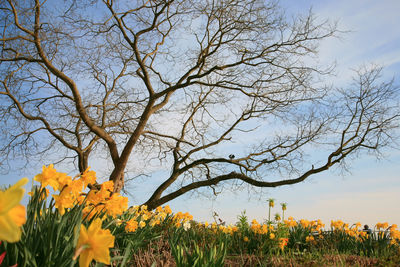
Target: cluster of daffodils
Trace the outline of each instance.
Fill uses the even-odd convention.
[[[383,237],[388,234],[388,237],[389,235],[391,241],[389,242],[393,245],[398,245],[400,242],[400,231],[398,230],[398,226],[395,224],[390,225],[386,222],[382,223],[377,223],[375,227],[378,232],[378,236],[381,237]]]
[[[86,193],[83,191],[90,185],[94,185],[97,179],[95,172],[90,170],[90,167],[82,173],[72,178],[65,173],[59,172],[51,165],[42,167],[42,172],[34,177],[34,180],[40,183],[41,187],[46,189],[41,197],[45,197],[49,194],[48,185],[56,192],[52,196],[55,201],[55,207],[62,216],[67,210],[77,205],[84,205],[83,213],[85,218],[89,219],[102,213],[114,218],[122,214],[128,207],[128,198],[113,192],[114,186],[113,181],[108,181],[101,184],[99,190],[93,189]],[[114,247],[114,237],[108,229],[102,229],[102,219],[96,217],[87,229],[83,223],[80,227],[80,233],[74,258],[79,257],[79,263],[80,267],[87,267],[94,260],[110,265],[110,260],[109,249]]]
[[[172,219],[175,224],[176,228],[177,227],[183,226],[185,230],[188,230],[190,227],[190,221],[194,220],[193,219],[193,216],[186,212],[186,213],[179,212],[175,214]]]
[[[258,221],[254,219],[251,224],[250,227],[251,232],[256,235],[259,236],[263,235],[262,239],[266,238],[276,244],[282,250],[285,248],[289,240],[287,237],[277,237],[279,236],[277,227],[272,224],[262,224],[258,223]],[[250,242],[249,236],[243,234],[240,230],[238,226],[229,224],[230,225],[218,224],[214,222],[210,224],[207,222],[202,223],[198,223],[198,226],[202,228],[213,232],[214,234],[221,233],[232,236],[236,234],[245,242]]]
[[[349,229],[349,225],[348,223],[344,223],[344,222],[340,220],[334,221],[332,219],[331,223],[331,227],[333,231],[340,231],[344,229],[345,230]]]
[[[231,225],[227,225],[227,226],[220,224],[219,226],[218,224],[214,222],[213,222],[210,226],[208,222],[203,223],[205,224],[201,224],[199,225],[205,227],[203,228],[209,229],[215,233],[216,233],[219,231],[225,234],[232,235],[237,232],[239,231],[239,228],[237,226]]]
[[[97,183],[96,173],[89,168],[73,178],[65,173],[59,172],[51,165],[42,167],[42,172],[34,177],[34,181],[40,182],[41,193],[40,200],[46,199],[50,192],[49,187],[53,192],[52,197],[55,202],[55,207],[61,216],[77,205],[84,205],[83,213],[85,220],[93,219],[88,228],[82,223],[80,227],[80,233],[75,253],[74,259],[79,258],[79,267],[88,267],[93,260],[110,265],[109,249],[114,247],[114,238],[109,229],[102,229],[103,219],[111,216],[119,224],[124,223],[126,232],[133,232],[148,225],[153,227],[165,221],[172,212],[169,206],[159,207],[152,211],[148,211],[146,205],[131,207],[128,211],[128,198],[122,196],[118,193],[113,192],[114,186],[113,181],[108,181],[86,192],[88,185],[93,185]],[[0,241],[17,242],[21,239],[21,227],[26,221],[26,209],[21,203],[25,190],[21,187],[28,183],[28,179],[24,178],[6,190],[0,192]],[[170,218],[176,227],[184,226],[185,230],[189,229],[193,216],[188,213],[179,212]],[[129,220],[124,221],[120,219],[122,214],[128,214]],[[33,196],[33,191],[27,194]],[[4,251],[1,257],[6,256]],[[105,215],[100,218],[101,213]]]
[[[153,211],[148,211],[146,205],[140,206],[134,206],[129,208],[128,212],[132,217],[125,222],[125,232],[135,232],[139,228],[143,228],[147,225],[153,227],[160,224],[166,220],[167,216],[171,214],[172,212],[169,206],[162,207],[158,207]],[[122,223],[122,221],[118,221],[117,223]]]
[[[350,227],[348,223],[344,223],[343,221],[339,220],[335,221],[331,221],[331,227],[333,231],[341,231],[345,233],[349,236],[353,237],[359,240],[363,240],[361,239],[367,237],[367,232],[360,229],[361,225],[360,221],[356,223],[351,226]]]
[[[232,235],[237,232],[238,232],[239,228],[237,226],[231,225],[225,226],[223,225],[219,225],[219,230],[226,234]]]
[[[321,220],[318,219],[318,220],[309,221],[304,219],[301,219],[299,222],[300,225],[304,228],[311,228],[309,229],[313,232],[317,232],[321,233],[322,229],[325,225],[326,224],[323,224]]]
[[[279,248],[282,250],[286,247],[287,244],[289,239],[286,237],[280,237],[278,238],[276,237],[277,233],[277,228],[272,224],[260,224],[254,219],[251,224],[250,228],[255,234],[268,236],[269,239],[274,240],[276,239]],[[279,226],[280,225],[276,226],[279,227]]]
[[[118,193],[113,193],[114,186],[113,181],[108,181],[101,184],[100,190],[92,189],[87,193],[83,193],[89,184],[96,184],[96,173],[90,170],[90,167],[81,174],[72,178],[65,173],[57,172],[57,171],[52,164],[47,167],[43,165],[42,172],[34,177],[34,180],[40,183],[42,188],[46,188],[48,186],[52,187],[54,191],[60,193],[51,195],[55,201],[55,206],[61,215],[65,214],[65,210],[72,208],[77,205],[85,203],[85,207],[83,211],[84,215],[90,218],[99,213],[104,212],[108,215],[114,218],[128,209],[128,198],[122,196]]]
[[[253,232],[257,234],[265,234],[269,233],[270,239],[273,239],[275,236],[273,232],[274,228],[274,227],[271,223],[270,225],[264,224],[262,224],[262,225],[258,223],[258,221],[254,219],[253,221],[252,219],[251,227],[250,227]]]
[[[389,226],[388,222],[380,223],[379,221],[375,226],[375,227],[378,231],[385,230],[389,228]],[[397,228],[396,224],[395,226],[394,224],[395,228]],[[393,226],[392,224],[391,228]]]
[[[288,226],[286,227],[292,228],[297,226],[297,222],[294,218],[290,216],[288,219],[289,220],[284,220],[284,224]]]
[[[122,196],[118,193],[113,193],[114,185],[113,181],[107,181],[102,184],[99,190],[92,190],[87,194],[86,201],[86,206],[82,212],[90,217],[103,211],[109,216],[115,218],[122,213],[127,210],[128,206],[128,198]]]
[[[25,177],[6,190],[0,190],[0,240],[12,243],[20,241],[21,237],[21,227],[26,221],[26,210],[24,206],[20,204],[25,191],[22,187],[30,181],[26,178]],[[75,257],[80,256],[79,263],[80,267],[88,267],[90,263],[93,259],[106,264],[110,264],[110,258],[108,249],[114,246],[114,238],[108,229],[101,229],[102,220],[97,217],[87,229],[82,223],[80,230],[80,234]],[[61,190],[61,194],[54,198],[59,201],[65,201],[62,194],[66,188],[70,188],[64,192],[71,192],[69,198],[75,198],[74,201],[77,201],[78,196],[76,187],[77,183],[73,181],[66,175],[55,171],[52,165],[47,168],[43,167],[43,173],[35,176],[35,180],[40,181],[43,187],[49,185],[55,190]],[[0,265],[5,255],[6,251],[1,254],[1,258]],[[86,177],[84,176],[81,181],[84,185]],[[40,197],[46,197],[47,192]],[[64,210],[70,206],[64,207]],[[59,213],[65,213],[63,211]]]
[[[343,233],[350,237],[352,237],[361,242],[365,240],[369,235],[373,231],[366,229],[362,229],[360,221],[350,226],[349,224],[344,222],[341,220],[332,220],[330,225],[331,227],[331,231],[334,232]],[[286,220],[284,222],[286,226],[292,229],[295,227],[301,226],[302,228],[310,230],[310,235],[306,237],[306,242],[311,243],[315,242],[315,237],[324,238],[323,235],[325,225],[323,224],[321,220],[308,221],[303,219],[299,221],[294,220],[292,217],[290,217]],[[390,225],[386,222],[382,223],[377,223],[375,227],[378,238],[389,238],[392,245],[398,245],[400,242],[400,232],[397,228],[397,224]]]
[[[394,245],[395,243],[397,246],[399,241],[400,243],[400,231],[397,230],[397,225],[395,224],[388,226],[390,225],[386,222],[384,223],[377,223],[375,227],[377,231],[378,238],[386,238],[384,237],[391,239],[391,241],[390,243]]]

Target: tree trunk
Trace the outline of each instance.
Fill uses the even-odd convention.
[[[122,170],[118,172],[114,171],[117,169],[115,168],[111,175],[109,180],[113,181],[114,183],[114,192],[117,193],[118,193],[123,189],[124,185],[124,171]]]
[[[88,157],[89,153],[79,153],[78,156],[78,164],[79,172],[82,173],[88,168]]]

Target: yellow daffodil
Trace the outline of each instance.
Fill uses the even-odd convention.
[[[142,216],[142,220],[148,220],[148,216],[149,217],[147,214],[143,214]]]
[[[125,231],[130,232],[135,232],[137,230],[138,226],[138,222],[136,220],[132,219],[126,222],[126,224]]]
[[[260,230],[262,231],[259,233],[263,234],[267,234],[269,229],[268,230],[268,225],[264,224],[263,224]]]
[[[157,220],[153,218],[153,220],[152,218],[148,224],[152,227],[155,227],[153,226],[157,225],[161,223]]]
[[[160,212],[159,213],[163,211],[162,207],[160,206],[159,205],[156,209],[156,212]]]
[[[69,187],[65,187],[62,192],[58,195],[53,194],[53,197],[55,201],[55,206],[61,215],[62,215],[65,213],[65,209],[68,209],[74,207],[75,203],[75,199],[73,195],[71,193],[71,188]]]
[[[108,181],[104,182],[101,186],[101,190],[111,192],[113,192],[114,186],[114,182],[112,181]]]
[[[261,225],[257,224],[255,224],[253,223],[250,228],[251,228],[252,231],[256,233],[258,233],[261,228]]]
[[[68,186],[71,190],[71,192],[74,196],[75,198],[79,196],[82,192],[84,183],[80,180],[73,180],[75,181],[71,181]]]
[[[90,167],[88,167],[82,174],[80,178],[80,180],[84,183],[84,187],[85,187],[89,184],[93,184],[95,183],[97,178],[96,177],[96,172],[90,170]]]
[[[306,242],[313,242],[314,241],[314,237],[312,236],[307,236],[306,238]]]
[[[289,227],[294,227],[298,224],[297,223],[294,219],[294,218],[290,216],[288,219],[289,220],[284,220],[284,223]]]
[[[170,205],[166,205],[165,207],[164,205],[164,212],[167,214],[171,214],[172,212],[172,211],[169,206]]]
[[[72,178],[65,173],[57,173],[58,175],[57,179],[59,187],[58,189],[60,192],[63,188],[63,187],[67,186],[72,182]]]
[[[61,190],[59,181],[59,177],[62,177],[63,182],[68,180],[68,176],[65,175],[67,174],[57,172],[55,168],[54,170],[53,164],[50,164],[48,167],[44,166],[42,168],[42,173],[35,176],[33,180],[40,182],[42,187],[46,187],[48,185],[52,186],[54,190]]]
[[[367,237],[367,232],[364,231],[360,231],[359,234],[360,237]]]
[[[301,224],[303,228],[308,228],[310,226],[311,222],[307,220],[303,219],[301,219],[300,221],[300,225]]]
[[[87,229],[84,225],[81,224],[79,240],[78,238],[77,250],[74,258],[80,255],[79,264],[80,267],[88,267],[93,259],[99,262],[106,264],[110,264],[110,260],[109,249],[113,247],[115,238],[108,229],[101,229],[102,222],[100,218],[96,218]]]
[[[140,207],[140,211],[141,213],[146,212],[147,212],[148,208],[147,205],[141,205]]]
[[[115,193],[106,201],[105,202],[105,207],[107,215],[111,216],[114,218],[119,215],[120,215],[125,211],[128,209],[128,198],[126,197],[121,196],[119,193]]]
[[[22,200],[25,190],[21,187],[28,183],[28,178],[23,178],[14,185],[4,191],[0,191],[0,240],[4,240],[8,242],[16,242],[20,240],[21,236],[21,231],[20,227],[26,222],[26,216],[25,207],[19,203]]]
[[[166,216],[167,218],[167,214],[163,212],[161,212],[157,214],[156,217],[157,219],[162,221],[165,220]]]
[[[269,237],[270,239],[274,239],[275,238],[275,234],[274,233],[270,233]]]

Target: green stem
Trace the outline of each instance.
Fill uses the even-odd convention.
[[[269,204],[269,212],[268,219],[269,223],[271,220],[270,221],[270,216],[271,206]]]

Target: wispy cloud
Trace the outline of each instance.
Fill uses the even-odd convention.
[[[321,47],[320,58],[323,61],[327,61],[336,60],[340,69],[344,72],[349,68],[353,68],[361,64],[372,62],[387,66],[394,64],[400,61],[400,26],[400,18],[397,11],[400,10],[400,1],[392,1],[388,0],[380,1],[367,1],[363,0],[353,1],[338,0],[340,1],[321,1],[314,10],[318,17],[329,18],[339,21],[339,28],[349,32],[341,35],[340,39],[331,39],[323,43]]]

